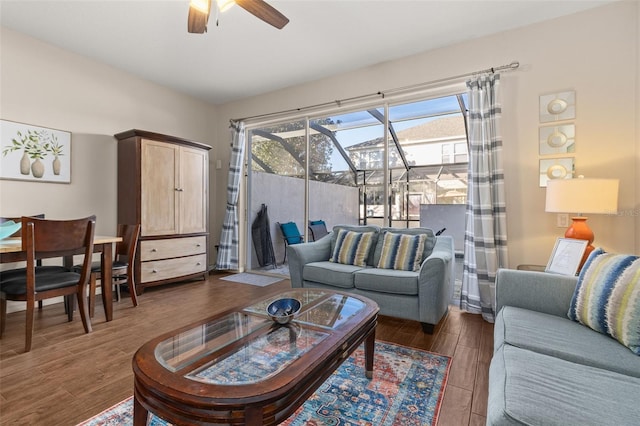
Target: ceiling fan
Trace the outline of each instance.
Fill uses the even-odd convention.
[[[214,0],[216,9],[222,12],[226,10],[235,4],[237,4],[247,11],[265,22],[281,30],[290,20],[263,0]],[[188,32],[201,34],[207,31],[207,24],[211,10],[211,6],[212,0],[190,0],[188,19]]]

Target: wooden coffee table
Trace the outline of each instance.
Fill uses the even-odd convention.
[[[227,424],[276,425],[288,418],[339,366],[361,343],[365,341],[365,366],[367,377],[372,378],[375,334],[378,310],[377,304],[369,299],[353,294],[315,289],[296,289],[250,304],[246,308],[232,309],[153,339],[141,347],[133,357],[134,385],[134,425],[146,425],[149,411],[173,424]],[[302,307],[299,315],[289,324],[283,326],[275,324],[266,314],[266,308],[270,302],[281,297],[292,297],[301,301]]]

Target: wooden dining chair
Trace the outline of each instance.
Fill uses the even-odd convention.
[[[2,336],[6,323],[6,308],[7,300],[26,301],[26,327],[25,352],[31,351],[34,323],[35,302],[59,296],[76,296],[84,329],[87,334],[92,331],[85,295],[90,273],[95,225],[95,215],[86,218],[71,220],[49,220],[26,217],[22,217],[22,247],[26,255],[26,274],[0,282],[0,337]],[[66,270],[55,273],[35,274],[37,259],[72,256],[81,254],[84,259],[81,270],[77,272]],[[67,308],[68,321],[72,321],[74,310],[72,305]]]
[[[38,274],[55,273],[64,271],[68,271],[68,269],[61,265],[47,265],[43,266],[41,259],[37,259],[35,273]],[[26,268],[20,267],[0,271],[0,282],[12,279],[17,276],[24,276],[26,273]],[[0,217],[0,224],[10,221],[16,222],[17,223],[22,221],[22,217]],[[43,219],[45,218],[45,214],[28,215],[33,218]],[[21,229],[10,236],[11,237],[21,237]],[[39,310],[43,308],[42,299],[38,303]]]
[[[117,236],[122,238],[121,242],[116,243],[115,254],[112,270],[112,283],[116,288],[116,295],[118,302],[120,299],[120,285],[127,284],[129,293],[134,307],[138,306],[135,282],[134,269],[136,250],[140,232],[140,224],[119,224],[118,229]],[[101,274],[101,262],[92,263],[89,285],[89,308],[90,316],[93,317],[95,312],[96,282],[99,278]],[[101,286],[106,285],[101,282]]]

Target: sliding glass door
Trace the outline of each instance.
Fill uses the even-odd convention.
[[[465,95],[453,95],[445,97],[392,104],[381,104],[346,112],[342,111],[316,116],[249,128],[248,135],[248,229],[264,205],[268,208],[273,249],[278,265],[284,262],[285,243],[277,223],[293,222],[305,240],[312,240],[308,222],[323,221],[329,231],[335,224],[372,224],[380,226],[415,227],[425,225],[424,206],[444,204],[464,204],[466,200],[468,153],[465,120]],[[247,269],[274,268],[259,263],[255,245],[249,232]]]

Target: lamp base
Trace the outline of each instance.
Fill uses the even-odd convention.
[[[588,217],[581,216],[573,217],[571,226],[566,230],[565,234],[565,238],[579,239],[588,241],[588,244],[585,250],[585,252],[578,268],[578,273],[584,264],[590,253],[594,250],[594,246],[592,244],[594,240],[594,234],[586,222]]]

